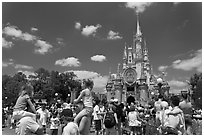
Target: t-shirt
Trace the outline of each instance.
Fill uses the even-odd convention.
[[[161,110],[161,102],[163,101],[159,101],[159,100],[155,102],[154,105],[156,109],[156,112],[160,112]]]
[[[42,125],[46,125],[47,123],[47,119],[49,115],[49,111],[47,109],[43,110],[42,110],[42,108],[38,109],[37,111],[40,115],[40,119],[39,120]]]
[[[129,125],[130,126],[138,126],[140,122],[137,120],[138,113],[136,111],[132,111],[128,113]]]
[[[100,110],[98,105],[95,105],[93,112],[94,118],[93,116],[94,120],[99,120],[99,116],[100,115],[96,114],[100,112]]]
[[[73,122],[70,122],[64,127],[62,135],[79,135],[79,128],[77,124]]]
[[[17,135],[31,135],[35,133],[40,126],[39,125],[35,120],[32,119],[34,118],[28,117],[24,117],[20,119],[16,124],[16,129],[15,131]]]
[[[83,98],[83,102],[85,107],[93,107],[93,103],[92,100],[93,100],[91,91],[87,88],[83,90],[82,93],[83,94],[84,94]]]
[[[50,120],[51,123],[50,128],[51,129],[58,129],[60,122],[58,117],[54,118],[52,117]]]
[[[14,111],[17,110],[25,110],[25,109],[27,105],[27,100],[31,99],[30,98],[27,94],[23,96],[19,96],[14,107]]]
[[[180,107],[184,114],[184,115],[187,114],[191,115],[192,113],[192,106],[191,102],[186,102],[185,100],[179,103],[179,107]]]
[[[169,115],[168,119],[168,123],[167,126],[169,127],[176,128],[180,125],[183,125],[184,123],[183,124],[184,120],[183,114],[181,109],[177,107],[174,107],[173,110],[169,111],[172,113],[182,112],[176,115]]]

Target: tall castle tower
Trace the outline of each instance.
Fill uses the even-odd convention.
[[[149,59],[148,51],[146,42],[140,27],[139,14],[137,14],[136,26],[136,30],[134,34],[133,35],[133,44],[128,46],[125,42],[124,52],[123,54],[122,73],[117,72],[117,77],[113,78],[112,78],[111,82],[109,81],[107,85],[113,85],[110,91],[110,95],[114,95],[113,98],[119,98],[121,103],[122,102],[128,103],[133,102],[138,102],[143,105],[147,104],[149,100],[149,92],[150,80],[152,71]]]
[[[123,71],[124,71],[129,68],[131,68],[135,70],[137,75],[136,74],[136,79],[139,80],[142,78],[142,79],[146,79],[145,83],[149,85],[150,83],[149,79],[150,79],[151,68],[149,58],[148,51],[147,47],[146,42],[141,31],[141,29],[139,21],[139,14],[137,14],[136,29],[136,31],[134,35],[133,36],[133,45],[127,47],[126,43],[125,46],[123,56]]]

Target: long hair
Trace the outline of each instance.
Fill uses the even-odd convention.
[[[30,84],[26,84],[22,86],[20,92],[19,91],[19,96],[23,96],[27,94],[27,95],[31,96],[34,89],[32,85]]]

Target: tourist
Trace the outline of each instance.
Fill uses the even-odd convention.
[[[46,133],[46,127],[48,119],[50,116],[49,117],[49,112],[46,108],[46,104],[44,103],[40,106],[42,107],[38,109],[37,112],[38,113],[40,117],[38,121],[40,125],[42,125],[44,129],[44,133]]]
[[[123,112],[122,109],[123,109],[120,105],[119,103],[118,105],[118,99],[115,99],[114,102],[114,106],[116,107],[116,111],[118,122],[118,124],[116,126],[118,134],[119,135],[121,135],[121,120]]]
[[[166,114],[170,117],[168,117],[168,122],[166,124],[166,129],[165,127],[166,134],[169,134],[180,135],[184,134],[185,130],[185,124],[184,120],[183,111],[179,108],[179,104],[180,100],[178,96],[172,96],[171,98],[172,110],[168,113]]]
[[[57,112],[55,113],[53,113],[51,118],[50,121],[50,134],[53,135],[58,135],[58,128],[60,124],[60,121],[58,117],[57,116]]]
[[[160,119],[159,121],[160,117],[161,113],[160,115],[161,109],[161,104],[163,97],[164,96],[160,95],[159,94],[158,99],[154,104],[154,107],[156,114],[155,116],[156,126],[159,127],[161,122],[160,123]]]
[[[109,103],[107,111],[104,116],[104,120],[103,121],[105,128],[106,135],[116,135],[116,125],[118,122],[117,118],[117,114],[113,111],[113,105],[114,107],[113,103]]]
[[[15,133],[18,135],[34,135],[32,134],[42,135],[44,134],[43,129],[43,127],[38,124],[34,119],[29,116],[24,116],[26,117],[23,117],[17,122],[16,127]]]
[[[98,135],[101,129],[101,121],[100,110],[99,106],[100,100],[96,100],[95,103],[95,105],[93,111],[93,117],[95,128],[96,132],[95,130],[96,134],[97,135]]]
[[[191,135],[192,133],[192,105],[190,101],[188,101],[188,96],[185,92],[184,94],[182,94],[183,101],[179,103],[179,107],[180,107],[184,114],[185,123],[186,133],[187,135]]]
[[[61,116],[63,123],[61,127],[62,127],[62,135],[79,135],[79,129],[78,125],[74,122],[73,122],[74,120],[73,115],[73,111],[70,109],[64,109],[63,111],[65,112],[64,110],[66,110],[66,112],[67,113],[64,113],[62,112]]]
[[[88,135],[90,134],[91,120],[91,115],[83,115],[78,124],[79,130],[80,135]],[[78,116],[79,112],[80,114],[83,109],[84,111],[84,107],[85,107],[82,101],[79,101],[76,105],[76,110],[75,110]]]
[[[85,81],[84,81],[82,86],[84,87],[84,91],[83,89],[82,91],[77,99],[74,100],[74,103],[78,103],[82,98],[83,102],[84,106],[85,106],[83,110],[79,113],[77,115],[74,120],[75,123],[79,123],[79,122],[83,116],[88,115],[86,116],[91,117],[93,110],[93,101],[92,103],[93,99],[92,94],[93,94],[91,90],[93,89],[93,81],[89,80]]]
[[[130,111],[127,116],[128,123],[131,131],[131,135],[139,134],[138,133],[139,131],[139,127],[141,123],[138,119],[140,119],[139,116],[139,114],[136,110],[134,105],[131,105],[130,107]]]
[[[21,87],[21,92],[20,90],[19,96],[14,107],[13,108],[13,116],[14,120],[20,120],[22,117],[29,116],[35,119],[36,117],[36,110],[30,98],[32,98],[34,93],[33,91],[34,89],[32,88],[34,87],[29,84],[25,84],[25,85]],[[25,110],[27,107],[28,105],[29,107],[32,111],[32,112],[25,111]]]

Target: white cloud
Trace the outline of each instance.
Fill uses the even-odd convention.
[[[48,52],[53,46],[51,45],[45,41],[41,40],[37,40],[35,44],[35,46],[39,49],[35,49],[35,52],[40,54],[44,54]]]
[[[102,62],[106,60],[106,57],[103,55],[94,55],[96,56],[92,56],[91,59],[93,61],[95,61]]]
[[[118,35],[120,34],[117,32],[113,32],[115,31],[110,30],[108,34],[107,39],[114,40],[118,39],[122,39],[122,37]]]
[[[20,30],[15,26],[8,26],[3,29],[3,33],[9,36],[11,36],[19,38],[22,36],[22,31]]]
[[[36,37],[35,36],[28,33],[23,33],[21,37],[22,39],[23,40],[28,41],[32,41],[36,39]]]
[[[92,79],[94,83],[94,88],[100,88],[104,89],[106,85],[108,80],[108,76],[101,76],[99,73],[91,71],[81,70],[71,70],[66,72],[74,72],[74,74],[76,74],[79,80],[80,79]]]
[[[36,76],[36,74],[34,72],[30,71],[17,70],[19,71],[17,72],[21,72],[26,75],[27,79],[29,76],[30,75]]]
[[[165,70],[169,67],[167,66],[160,66],[159,65],[158,70],[164,72],[162,71],[167,71]]]
[[[127,2],[125,6],[128,8],[136,9],[135,10],[136,12],[141,13],[145,11],[147,7],[151,6],[153,3],[151,2]]]
[[[13,60],[9,59],[9,61],[8,62],[2,61],[2,67],[8,67],[9,65],[13,65]]]
[[[39,40],[41,39],[33,35],[26,32],[24,33],[15,26],[11,26],[9,23],[8,26],[6,26],[3,30],[3,34],[6,34],[4,35],[9,36],[13,38],[18,38],[18,39],[30,42],[33,42],[34,44],[38,49],[35,49],[35,53],[44,54],[50,50],[53,46],[47,42],[42,40]],[[31,30],[37,30],[37,28],[31,28]],[[12,44],[10,43],[9,43],[7,44]]]
[[[196,69],[198,72],[202,72],[202,49],[199,49],[201,50],[196,51],[192,57],[193,58],[182,60],[177,60],[173,62],[172,67],[175,69],[180,69],[186,71],[190,71],[194,69]]]
[[[8,67],[8,63],[6,62],[2,62],[2,67]]]
[[[36,39],[36,37],[35,36],[30,34],[26,32],[27,33],[24,33],[15,26],[6,26],[3,30],[3,32],[5,35],[21,39],[22,40],[28,41],[32,41]]]
[[[79,67],[81,64],[78,60],[78,58],[72,57],[67,57],[69,58],[64,59],[66,58],[58,60],[55,62],[55,65],[66,66],[68,66],[73,67],[71,66],[75,67]]]
[[[89,35],[95,36],[97,31],[97,29],[101,28],[102,26],[99,24],[95,25],[97,26],[92,25],[88,26],[88,25],[83,28],[81,33],[83,34],[81,35],[87,36],[91,36]]]
[[[183,90],[187,90],[188,86],[188,83],[181,81],[176,80],[172,80],[168,82],[168,83],[170,87],[170,92],[173,93],[179,93]]]
[[[15,69],[34,69],[32,68],[34,67],[25,65],[17,64],[16,64],[15,67]]]
[[[175,61],[174,60],[173,64],[177,64],[181,62],[181,60],[179,59]]]
[[[5,38],[2,38],[2,47],[5,48],[10,48],[14,45],[13,42],[9,41],[6,41]]]
[[[75,25],[75,29],[80,30],[81,28],[81,23],[80,22],[76,22]]]
[[[31,31],[34,32],[38,31],[38,28],[32,27],[31,26]]]

